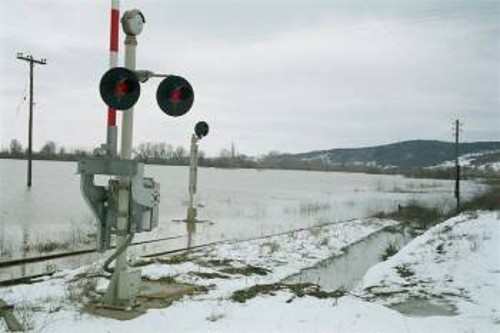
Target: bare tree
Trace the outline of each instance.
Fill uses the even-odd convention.
[[[21,156],[23,153],[23,148],[21,143],[16,139],[12,139],[10,143],[10,154],[14,156]]]
[[[39,152],[42,156],[51,157],[55,156],[56,154],[57,149],[56,144],[54,141],[47,141],[43,147],[41,148]]]

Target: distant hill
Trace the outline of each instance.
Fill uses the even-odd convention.
[[[455,159],[455,144],[451,142],[447,142],[428,140],[412,140],[385,145],[363,148],[341,149],[335,149],[302,153],[293,155],[301,160],[318,160],[333,165],[361,165],[385,167],[427,167],[441,165],[445,167],[450,164],[445,163]],[[487,161],[490,163],[500,161],[500,141],[493,141],[491,142],[483,142],[461,143],[459,149],[461,156],[469,156],[469,161],[475,156],[478,160]],[[470,165],[474,165],[474,162],[469,162]]]

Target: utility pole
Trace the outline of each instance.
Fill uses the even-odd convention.
[[[17,59],[29,62],[30,72],[30,89],[29,112],[29,121],[28,144],[28,152],[27,156],[28,160],[27,183],[28,188],[31,188],[32,184],[32,145],[33,113],[33,74],[34,64],[44,65],[47,63],[45,58],[39,59],[41,60],[34,59],[32,55],[28,55],[24,56],[23,53],[17,53]]]
[[[455,134],[455,162],[456,170],[455,191],[456,205],[456,209],[457,215],[460,211],[460,174],[459,153],[460,155],[459,148],[459,141],[460,125],[461,125],[458,119],[455,122],[454,126]]]

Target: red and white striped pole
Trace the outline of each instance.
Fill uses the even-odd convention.
[[[118,56],[119,34],[119,19],[120,15],[119,4],[119,0],[111,0],[111,13],[110,36],[110,51],[109,60],[110,68],[118,67]],[[107,149],[108,155],[113,157],[117,155],[117,137],[116,114],[116,110],[112,108],[108,108],[107,123]]]

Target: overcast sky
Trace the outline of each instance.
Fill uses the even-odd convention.
[[[200,147],[210,155],[216,155],[233,142],[238,152],[250,155],[260,155],[269,151],[296,152],[345,147],[361,147],[414,139],[452,140],[452,120],[459,118],[464,124],[463,138],[467,141],[500,140],[500,1],[463,0],[339,0],[263,1],[121,0],[121,10],[139,8],[146,16],[146,25],[138,39],[137,68],[180,75],[190,81],[195,91],[195,101],[190,113],[177,119],[165,116],[156,105],[155,92],[160,80],[145,82],[135,113],[134,145],[147,141],[164,142],[187,147],[195,123],[202,119],[209,123],[211,131]],[[22,99],[28,92],[28,64],[16,59],[16,52],[30,53],[36,58],[47,58],[47,65],[35,68],[35,96],[34,145],[37,150],[49,139],[70,148],[94,148],[105,141],[106,108],[98,93],[99,80],[108,67],[110,1],[82,0],[44,1],[2,0],[0,7],[2,14],[0,49],[0,142],[5,148],[14,137],[27,146],[28,103]],[[124,49],[121,33],[120,52]]]

